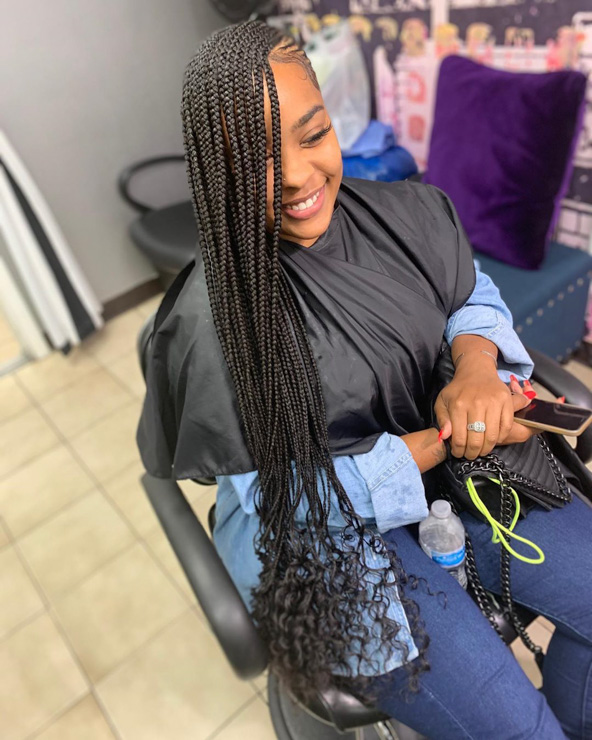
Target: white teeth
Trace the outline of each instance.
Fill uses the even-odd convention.
[[[317,192],[313,197],[306,200],[297,204],[286,206],[290,210],[301,211],[306,209],[312,207],[317,200],[319,196]]]

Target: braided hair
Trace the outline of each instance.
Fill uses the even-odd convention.
[[[387,615],[389,589],[396,583],[421,654],[418,659],[407,663],[410,677],[409,688],[418,689],[417,676],[428,667],[424,654],[428,644],[416,603],[404,595],[404,586],[412,581],[393,552],[389,552],[379,535],[365,528],[337,477],[331,456],[321,380],[301,315],[279,261],[282,190],[280,108],[270,61],[301,64],[314,84],[318,84],[305,53],[290,39],[265,24],[253,21],[221,29],[202,45],[188,65],[184,81],[182,108],[185,154],[214,324],[234,384],[246,444],[259,472],[260,490],[255,504],[261,524],[254,543],[262,567],[259,586],[253,591],[253,617],[269,650],[270,669],[302,700],[335,683],[334,670],[351,678],[349,686],[369,687],[369,681],[356,677],[350,661],[374,661],[377,633],[383,650],[402,650],[406,662],[409,648],[398,636],[401,626]],[[264,94],[268,95],[271,108],[273,172],[273,230],[266,232],[267,143],[264,110]],[[347,527],[337,538],[328,528],[331,491],[335,492]],[[390,567],[374,571],[366,562],[361,538],[390,561]],[[307,503],[307,527],[296,524],[295,511],[302,499]],[[367,627],[368,614],[375,627]]]

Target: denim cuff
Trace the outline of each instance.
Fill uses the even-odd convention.
[[[520,379],[526,379],[531,376],[534,365],[524,346],[513,328],[511,323],[500,311],[488,306],[475,306],[464,307],[454,314],[446,327],[445,336],[446,340],[450,345],[456,336],[470,334],[484,337],[494,343],[499,350],[498,365],[498,374],[501,380],[507,384],[510,380],[510,374],[514,374]]]
[[[375,514],[375,518],[378,530],[382,533],[394,528],[420,521],[427,517],[428,511],[421,474],[407,446],[401,438],[384,432],[379,438],[370,452],[353,456],[357,468],[369,489]]]

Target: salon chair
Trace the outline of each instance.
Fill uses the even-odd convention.
[[[134,178],[152,169],[177,163],[184,166],[184,155],[176,154],[155,157],[137,162],[124,169],[120,174],[117,181],[118,190],[123,200],[140,215],[129,225],[129,235],[139,250],[154,266],[158,272],[163,289],[167,290],[176,276],[195,256],[198,234],[192,204],[189,199],[163,207],[157,208],[133,195],[131,186]]]
[[[268,662],[266,649],[245,606],[211,540],[186,499],[181,489],[173,479],[161,479],[144,472],[141,482],[200,605],[227,659],[237,675],[244,680],[253,679],[265,670]],[[351,694],[337,688],[318,694],[314,700],[304,705],[295,701],[270,673],[268,677],[268,695],[271,718],[279,740],[393,740],[421,740],[422,736],[376,709],[365,705]],[[537,352],[531,351],[536,366],[533,378],[555,395],[565,395],[567,402],[592,408],[592,393],[579,381],[553,360]],[[558,437],[554,452],[578,476],[587,504],[592,498],[592,475],[584,465],[592,456],[592,425],[579,439],[575,450],[562,437]],[[151,315],[145,322],[138,336],[137,348],[142,372],[146,374],[155,315]],[[500,613],[498,619],[507,645],[518,635]],[[527,624],[536,617],[521,607],[517,609]],[[208,525],[212,532],[215,522],[215,507],[211,508]],[[214,479],[201,479],[200,483],[215,483]]]

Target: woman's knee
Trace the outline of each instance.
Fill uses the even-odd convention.
[[[544,697],[533,686],[518,665],[509,649],[494,635],[495,642],[489,643],[480,651],[469,650],[461,644],[451,643],[448,647],[448,660],[442,653],[439,659],[431,661],[431,670],[421,676],[419,692],[412,694],[401,693],[401,668],[381,679],[378,705],[392,716],[430,737],[447,738],[514,738],[524,740],[531,738],[550,740],[564,736]]]

